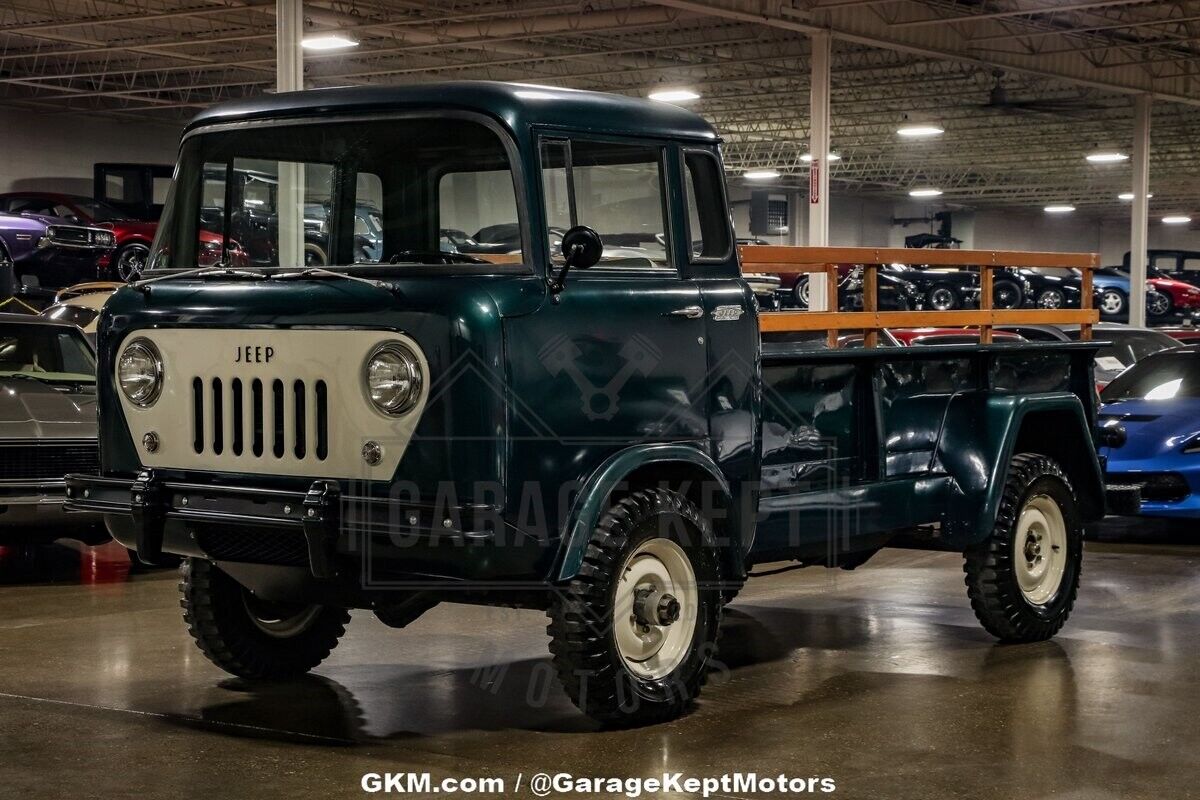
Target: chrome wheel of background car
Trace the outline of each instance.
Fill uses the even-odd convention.
[[[940,311],[951,310],[955,308],[957,304],[957,299],[953,290],[943,286],[939,286],[930,290],[928,297],[928,302],[931,309]]]
[[[1116,289],[1107,289],[1102,292],[1100,300],[1100,310],[1107,315],[1116,315],[1122,313],[1125,309],[1125,295]]]
[[[143,244],[136,243],[127,245],[118,253],[116,260],[116,267],[117,277],[124,282],[130,282],[138,280],[145,268],[150,248]]]
[[[655,680],[671,674],[690,652],[696,627],[698,594],[696,576],[687,553],[676,542],[663,538],[653,538],[645,541],[630,554],[622,568],[613,614],[614,636],[618,651],[626,668],[637,677]]]
[[[1049,495],[1039,494],[1029,498],[1020,512],[1013,541],[1015,570],[1018,584],[1023,596],[1033,605],[1044,605],[1057,594],[1061,585],[1067,558],[1067,529],[1062,510]]]
[[[1065,294],[1059,289],[1052,288],[1047,289],[1040,293],[1037,299],[1037,307],[1044,309],[1062,309],[1065,305]]]
[[[1022,294],[1020,288],[1015,284],[1009,281],[997,281],[993,287],[993,308],[1008,309],[1015,308],[1021,305],[1022,299]]]
[[[256,628],[271,637],[284,639],[292,638],[306,631],[321,612],[322,607],[318,605],[280,604],[262,600],[243,588],[243,603],[252,622]]]
[[[1147,312],[1152,316],[1158,317],[1167,315],[1172,309],[1172,302],[1170,297],[1164,293],[1156,291],[1147,293]]]
[[[794,300],[798,308],[806,309],[809,307],[810,295],[809,279],[805,277],[801,277],[796,283],[793,290]]]
[[[324,250],[318,245],[307,242],[304,246],[304,261],[306,267],[322,267],[328,265],[328,259]]]

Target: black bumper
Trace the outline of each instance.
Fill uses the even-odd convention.
[[[191,483],[163,480],[147,469],[133,479],[74,474],[66,476],[66,510],[108,514],[119,518],[122,530],[113,534],[151,564],[164,553],[164,534],[187,529],[190,541],[183,545],[173,539],[167,552],[203,555],[212,559],[308,567],[315,578],[326,579],[337,576],[336,557],[340,550],[353,551],[356,538],[379,532],[404,536],[482,542],[493,539],[495,509],[480,507],[441,509],[391,499],[343,495],[337,480],[313,480],[307,491]]]

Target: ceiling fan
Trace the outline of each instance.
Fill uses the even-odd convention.
[[[1083,96],[1060,98],[1034,98],[1022,100],[1010,97],[1003,83],[1005,72],[1001,70],[993,70],[991,74],[995,81],[989,93],[987,102],[979,106],[983,109],[1009,113],[1039,113],[1080,117],[1105,110],[1107,106],[1094,102]]]

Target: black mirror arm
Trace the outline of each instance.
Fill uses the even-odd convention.
[[[551,277],[548,281],[548,286],[552,295],[559,295],[565,288],[565,281],[571,266],[572,259],[579,254],[583,247],[581,244],[572,245],[570,252],[565,254],[565,259],[562,267],[555,276]]]

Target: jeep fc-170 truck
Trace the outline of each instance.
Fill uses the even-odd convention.
[[[207,657],[236,676],[281,680],[313,669],[336,647],[353,608],[400,628],[440,601],[546,608],[554,663],[569,696],[589,715],[615,725],[676,717],[698,695],[712,657],[723,610],[756,564],[777,561],[854,568],[901,533],[965,554],[967,594],[982,625],[1002,640],[1028,642],[1054,636],[1070,613],[1079,583],[1083,524],[1103,512],[1102,484],[1090,431],[1094,420],[1091,343],[832,349],[763,340],[753,296],[740,274],[716,132],[699,117],[671,106],[594,93],[490,82],[284,93],[215,107],[191,121],[145,279],[114,294],[99,323],[100,473],[67,477],[70,507],[103,513],[113,536],[151,562],[165,552],[185,557],[182,586],[185,624]],[[278,211],[265,266],[197,268],[202,230],[222,236],[226,252],[245,245],[228,234],[265,202]],[[304,268],[305,207],[328,207],[320,228],[328,265]],[[366,261],[355,247],[356,207],[378,208],[379,256]],[[500,239],[511,243],[492,252],[460,250],[453,242]],[[269,175],[251,197],[237,174]]]

